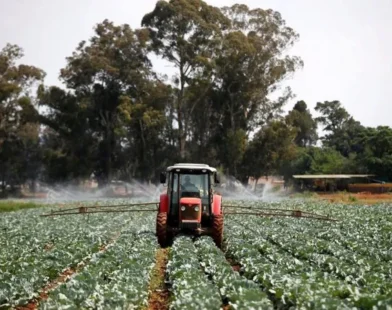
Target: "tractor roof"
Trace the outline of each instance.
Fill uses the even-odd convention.
[[[207,170],[211,172],[216,172],[216,169],[206,164],[202,164],[186,163],[178,163],[176,164],[167,168],[167,172],[169,172],[175,169],[186,170]]]

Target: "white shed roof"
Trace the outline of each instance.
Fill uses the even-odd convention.
[[[293,175],[293,178],[300,179],[325,179],[329,178],[336,179],[340,179],[359,178],[364,178],[372,176],[374,176],[375,175],[361,174],[326,174],[322,175]]]

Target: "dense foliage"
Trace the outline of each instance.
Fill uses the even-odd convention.
[[[39,305],[41,309],[70,309],[70,305],[75,309],[87,308],[92,309],[112,308],[113,309],[135,309],[138,307],[147,305],[149,283],[151,270],[155,263],[154,258],[155,251],[158,244],[155,237],[151,234],[140,237],[139,233],[147,228],[150,229],[150,218],[146,218],[147,223],[143,225],[143,219],[139,219],[138,227],[128,228],[121,232],[121,236],[116,241],[109,249],[102,253],[93,254],[89,265],[65,284],[63,284],[49,294],[49,298]]]
[[[196,249],[191,238],[183,236],[179,236],[174,242],[170,253],[170,257],[167,266],[168,279],[172,285],[174,299],[171,305],[171,309],[207,309],[216,310],[220,309],[221,300],[218,288],[208,280],[207,276],[200,267]]]
[[[37,297],[40,290],[48,283],[56,279],[61,273],[70,268],[76,269],[79,263],[92,262],[87,271],[78,275],[71,284],[70,291],[73,297],[68,296],[67,303],[73,303],[77,306],[80,301],[73,288],[81,283],[78,279],[101,277],[103,268],[108,272],[107,276],[111,279],[109,287],[105,286],[104,279],[101,287],[103,294],[110,294],[111,285],[124,280],[116,273],[120,268],[123,275],[134,272],[135,268],[141,263],[143,270],[139,270],[139,278],[138,287],[134,286],[134,291],[130,290],[127,294],[136,294],[139,303],[145,303],[146,297],[144,293],[148,284],[149,274],[145,268],[151,268],[154,262],[154,254],[157,243],[154,236],[135,237],[140,233],[153,230],[153,215],[133,214],[126,216],[120,213],[116,215],[74,216],[65,220],[61,217],[48,219],[38,216],[44,212],[48,212],[47,207],[34,210],[28,210],[11,212],[3,215],[0,220],[0,241],[2,245],[0,252],[0,305],[23,305],[33,298]],[[53,299],[44,307],[52,307],[57,308],[64,303],[63,298],[67,296],[60,287],[59,291],[54,292]],[[98,259],[102,256],[107,257],[116,257],[115,262],[102,264]],[[97,278],[92,282],[83,284],[86,291],[89,284],[95,291]],[[130,251],[130,242],[135,245],[139,252],[133,254],[125,251]],[[135,296],[128,295],[127,299],[118,302],[136,302]],[[114,243],[105,254],[98,253],[103,247]],[[121,254],[125,260],[124,265],[118,265]],[[135,254],[135,261],[130,260],[131,256]],[[94,297],[97,303],[105,302],[98,300]],[[110,298],[115,298],[113,291]]]
[[[64,88],[43,84],[44,73],[41,69],[26,65],[17,65],[23,55],[22,48],[8,44],[0,51],[0,181],[4,189],[7,184],[14,186],[28,181],[63,182],[89,178],[93,173],[102,185],[114,178],[156,181],[159,172],[167,165],[177,161],[204,162],[221,168],[227,174],[242,180],[279,173],[289,178],[293,173],[374,173],[385,180],[392,179],[392,129],[388,127],[366,128],[353,118],[339,101],[318,102],[315,107],[320,116],[314,119],[305,101],[300,101],[284,116],[283,107],[294,96],[289,88],[281,90],[281,85],[304,64],[299,57],[288,55],[289,50],[300,36],[287,25],[279,12],[258,8],[252,9],[240,4],[222,8],[212,6],[201,0],[157,1],[155,9],[144,16],[139,29],[131,29],[129,25],[116,25],[107,19],[95,26],[93,37],[79,43],[72,55],[66,58],[66,64],[59,75]],[[176,70],[172,77],[155,71],[151,60],[153,55],[166,61]],[[323,129],[322,146],[316,146],[318,124]]]
[[[392,222],[392,210],[390,205],[383,204],[374,206],[348,206],[290,200],[272,203],[242,200],[241,205],[256,208],[272,208],[297,209],[332,216],[341,221],[329,222],[306,219],[282,218],[267,218],[239,215],[225,215],[224,251],[218,249],[210,237],[202,237],[196,240],[186,236],[178,236],[170,249],[166,272],[170,293],[170,308],[175,309],[219,309],[224,304],[230,309],[246,308],[259,309],[289,309],[292,305],[299,309],[389,309],[392,302],[391,236]],[[25,305],[39,294],[41,290],[67,270],[75,271],[66,282],[48,292],[48,298],[38,303],[41,309],[120,308],[133,309],[147,305],[151,272],[156,262],[155,255],[158,245],[155,234],[155,213],[109,214],[47,218],[39,217],[47,208],[10,212],[0,218],[0,241],[3,246],[0,250],[0,308],[5,309],[17,305]]]
[[[312,203],[277,203],[268,207],[282,207],[290,209],[298,209],[331,215],[341,220],[335,223],[327,223],[313,220],[248,218],[244,219],[231,215],[225,224],[231,228],[225,230],[227,246],[227,254],[241,264],[243,275],[259,284],[267,291],[278,308],[285,309],[291,305],[304,309],[388,309],[392,302],[392,287],[390,281],[392,276],[390,247],[392,215],[390,206],[382,205],[372,207],[346,206]],[[248,204],[249,206],[258,207],[258,203]]]
[[[265,292],[261,292],[259,286],[254,282],[243,277],[237,272],[233,270],[233,268],[227,260],[223,252],[215,246],[215,244],[210,237],[202,237],[195,242],[201,266],[205,273],[210,276],[213,282],[219,289],[221,297],[234,309],[272,309],[273,304]]]

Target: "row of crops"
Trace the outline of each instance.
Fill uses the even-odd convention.
[[[169,251],[165,279],[170,294],[167,301],[171,309],[271,309],[392,309],[392,207],[385,204],[373,207],[333,205],[322,203],[287,201],[272,203],[239,201],[235,203],[251,207],[294,208],[326,214],[343,220],[335,223],[291,218],[277,218],[269,219],[251,216],[229,215],[225,218],[225,243],[223,251],[217,248],[210,237],[192,238],[188,236],[178,236]],[[41,289],[70,267],[76,270],[69,280],[49,291],[47,297],[37,306],[42,309],[147,309],[151,276],[155,263],[155,254],[158,248],[155,232],[155,213],[108,214],[46,218],[38,216],[48,210],[39,209],[6,213],[0,220],[0,309],[6,309],[26,304],[38,296]],[[87,262],[83,268],[77,269],[79,262]]]
[[[262,292],[257,284],[240,276],[238,272],[233,271],[232,267],[227,261],[223,253],[215,245],[210,237],[201,237],[194,244],[190,237],[181,236],[174,241],[168,265],[168,279],[172,283],[174,299],[172,306],[176,309],[220,309],[223,303],[235,309],[272,309],[273,305],[269,299],[266,293]]]
[[[293,219],[265,219],[254,217],[247,217],[245,221],[237,217],[231,217],[225,222],[231,229],[226,231],[227,256],[231,257],[242,265],[242,275],[258,283],[266,291],[271,292],[271,298],[278,308],[285,308],[291,305],[305,309],[390,309],[392,302],[392,209],[385,205],[374,207],[346,206],[337,206],[325,204],[303,204],[296,206],[291,203],[288,208],[298,207],[304,210],[332,213],[343,221],[335,223]]]
[[[130,309],[136,306],[142,306],[147,304],[150,272],[155,263],[154,259],[154,255],[157,245],[154,235],[148,235],[140,238],[131,231],[125,231],[116,243],[106,251],[101,254],[95,256],[89,265],[69,281],[50,292],[49,298],[40,304],[40,309]]]
[[[44,218],[38,216],[48,210],[40,209],[14,212],[2,215],[0,219],[0,294],[0,309],[6,309],[16,306],[25,305],[39,296],[39,292],[66,270],[71,268],[76,270],[81,263],[87,264],[68,281],[50,292],[47,300],[39,304],[42,309],[67,309],[98,308],[103,305],[113,308],[126,308],[126,305],[139,305],[146,304],[147,300],[150,270],[155,265],[154,256],[158,246],[154,232],[155,213],[107,214]]]

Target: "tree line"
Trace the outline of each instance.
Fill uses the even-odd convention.
[[[287,25],[279,12],[258,8],[252,9],[242,4],[219,8],[200,0],[157,1],[154,10],[143,17],[140,28],[132,29],[128,24],[116,25],[108,19],[94,26],[94,36],[80,43],[61,69],[59,77],[64,87],[44,85],[45,73],[42,69],[20,63],[23,56],[23,48],[8,43],[0,52],[0,181],[3,186],[38,180],[50,183],[61,183],[89,178],[93,173],[102,185],[113,179],[128,180],[134,179],[156,182],[159,172],[175,162],[203,162],[219,168],[222,172],[240,179],[280,174],[289,179],[292,174],[319,173],[373,173],[388,180],[392,178],[392,129],[386,126],[371,128],[363,126],[350,115],[339,101],[318,102],[315,109],[322,116],[314,118],[304,101],[298,101],[292,110],[285,114],[282,107],[294,97],[290,87],[282,89],[281,84],[303,66],[302,58],[287,53],[300,36]],[[159,57],[172,65],[176,72],[170,77],[153,70],[152,56]],[[317,130],[320,126],[326,134],[318,138]],[[277,93],[281,94],[275,99],[270,98]]]

